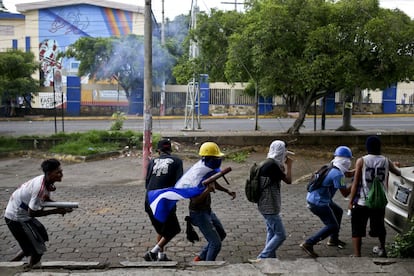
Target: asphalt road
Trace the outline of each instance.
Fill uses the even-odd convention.
[[[55,124],[55,119],[51,118],[47,120],[0,120],[0,135],[14,136],[31,135],[49,135],[63,130],[66,132],[81,132],[91,130],[109,130],[113,121],[104,118],[99,120],[66,118],[63,121],[58,117]],[[358,129],[363,130],[370,130],[378,132],[391,131],[414,131],[414,117],[407,116],[401,117],[382,116],[358,117],[352,118],[352,125]],[[254,131],[255,127],[255,118],[213,118],[209,117],[200,120],[200,130],[197,123],[188,130],[225,132],[230,131]],[[259,130],[263,131],[282,132],[286,132],[295,120],[291,118],[258,118],[258,124]],[[167,119],[165,118],[153,118],[152,125],[153,132],[161,133],[167,131],[181,131],[185,130],[185,122],[184,118]],[[143,131],[143,122],[142,118],[130,118],[124,122],[123,130]],[[325,130],[334,130],[342,125],[342,118],[326,118]],[[307,118],[299,132],[314,132],[314,122],[313,118]],[[321,130],[321,121],[320,118],[316,120],[316,130]]]

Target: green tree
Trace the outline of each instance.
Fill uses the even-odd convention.
[[[69,47],[63,55],[68,58],[74,58],[80,61],[78,76],[90,75],[93,80],[108,80],[115,78],[124,90],[131,106],[131,96],[143,86],[144,72],[144,44],[143,37],[135,35],[130,35],[122,37],[98,38],[82,37]],[[154,84],[160,83],[162,75],[162,71],[172,67],[173,59],[169,54],[167,50],[160,45],[160,41],[156,37],[153,41],[153,80]]]
[[[229,56],[226,66],[226,75],[233,81],[238,81],[246,77],[246,72],[250,72],[249,77],[254,79],[259,91],[262,96],[270,96],[279,95],[283,96],[289,101],[297,104],[302,118],[296,120],[289,132],[296,133],[303,122],[304,116],[311,103],[323,93],[328,93],[327,89],[324,89],[327,84],[326,80],[321,81],[321,77],[315,79],[309,76],[312,68],[308,60],[305,60],[304,55],[309,37],[312,31],[326,25],[329,17],[329,6],[323,1],[290,0],[286,1],[276,1],[264,0],[254,2],[251,8],[246,14],[242,33],[233,34],[230,39]],[[319,90],[324,92],[318,94]]]
[[[231,35],[226,66],[226,77],[232,81],[249,80],[258,86],[260,94],[264,96],[281,95],[297,104],[299,116],[288,132],[293,134],[298,132],[303,123],[306,113],[313,102],[331,92],[342,92],[345,99],[342,130],[353,129],[350,123],[352,111],[352,99],[354,92],[364,88],[382,88],[392,83],[412,77],[413,60],[412,21],[400,12],[380,9],[377,0],[345,0],[336,2],[319,0],[262,0],[260,1],[251,1],[252,5],[245,15],[242,31]]]
[[[224,76],[225,64],[227,59],[228,37],[242,27],[241,21],[243,14],[237,12],[231,11],[224,12],[216,9],[211,9],[210,14],[202,13],[198,14],[197,21],[197,28],[190,31],[187,39],[184,43],[186,49],[189,49],[190,41],[195,41],[199,50],[199,55],[194,58],[189,56],[188,50],[178,61],[178,64],[173,68],[173,73],[179,83],[185,84],[195,75],[204,74],[208,74],[210,82],[221,81],[227,81],[225,74]]]
[[[37,92],[39,87],[39,82],[31,77],[38,69],[38,63],[34,61],[34,55],[30,52],[23,52],[19,50],[10,50],[5,52],[0,52],[0,96],[2,99],[11,98],[15,98],[21,95],[27,101],[29,96]],[[27,106],[30,106],[30,102],[27,102]]]
[[[365,88],[372,89],[378,88],[383,89],[390,85],[399,81],[405,81],[413,77],[413,49],[412,37],[414,29],[413,22],[404,14],[398,11],[392,11],[380,8],[377,0],[367,0],[363,1],[351,0],[346,0],[336,3],[331,22],[339,29],[337,33],[340,50],[335,53],[335,58],[341,55],[344,50],[347,54],[342,63],[341,70],[337,73],[342,84],[342,89],[345,93],[345,99],[343,117],[343,125],[337,130],[350,130],[355,129],[351,126],[352,104],[352,98],[359,95],[361,90]]]

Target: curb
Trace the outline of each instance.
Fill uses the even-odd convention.
[[[300,258],[293,260],[263,259],[256,263],[243,263],[231,264],[224,261],[206,262],[193,262],[177,264],[177,262],[135,262],[125,261],[113,266],[96,262],[80,262],[60,261],[42,262],[41,265],[33,267],[27,275],[72,275],[71,271],[80,270],[73,273],[77,275],[84,275],[90,273],[94,275],[192,275],[199,273],[203,275],[223,275],[227,276],[240,275],[332,275],[336,274],[345,275],[410,275],[414,269],[414,264],[411,260],[397,259],[386,259],[363,257],[359,258],[343,257],[325,257],[316,259],[310,258]],[[0,262],[0,272],[14,272],[14,275],[26,275],[18,273],[29,270],[24,267],[23,262],[10,263],[8,262]]]
[[[0,121],[52,121],[56,119],[54,117],[40,115],[38,116],[12,117],[0,117]],[[352,117],[359,118],[365,118],[398,117],[414,117],[414,113],[394,114],[371,114],[368,113],[364,114],[352,114]],[[225,115],[219,116],[203,115],[199,118],[203,120],[208,119],[246,119],[255,118],[255,115]],[[68,116],[63,119],[65,120],[115,120],[110,116],[78,116],[74,117]],[[165,120],[184,119],[186,116],[159,116],[157,115],[152,117],[153,120]],[[126,120],[143,120],[144,116],[126,115]],[[258,119],[272,118],[276,119],[282,117],[273,115],[258,115]],[[344,115],[340,114],[334,114],[330,115],[325,115],[325,118],[340,118]],[[304,117],[309,118],[313,118],[316,116],[312,114],[308,114]],[[296,119],[295,117],[289,116],[285,116],[282,118],[287,118]],[[320,118],[323,116],[319,114],[315,118]],[[62,117],[58,116],[56,118],[61,121]]]

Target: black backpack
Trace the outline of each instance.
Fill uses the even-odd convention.
[[[334,167],[332,163],[330,163],[322,166],[322,167],[312,174],[312,176],[309,182],[306,187],[308,192],[311,192],[321,187],[322,183],[329,172]]]
[[[259,174],[261,167],[265,164],[269,162],[274,162],[274,160],[269,158],[265,160],[259,163],[260,164],[254,163],[251,167],[249,172],[249,176],[246,180],[245,187],[245,192],[247,199],[251,202],[256,203],[259,201],[261,193],[260,182],[260,174]]]

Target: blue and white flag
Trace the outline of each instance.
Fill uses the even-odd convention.
[[[148,191],[148,198],[151,209],[155,218],[162,223],[166,221],[169,214],[176,204],[178,200],[187,199],[200,195],[204,191],[205,187],[202,183],[202,181],[217,171],[208,167],[200,160],[189,169],[178,181],[174,187]]]

